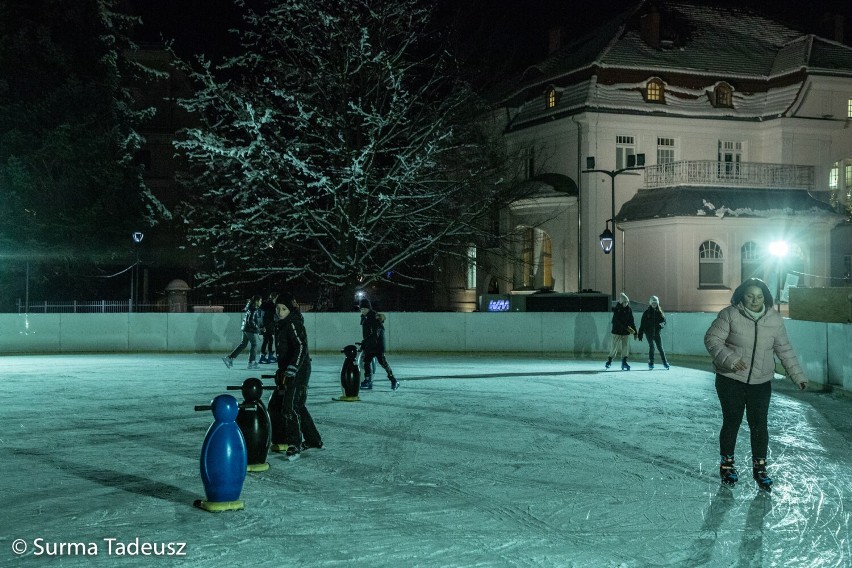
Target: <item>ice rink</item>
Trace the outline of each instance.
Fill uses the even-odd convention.
[[[402,387],[393,393],[380,368],[373,391],[361,392],[362,403],[339,403],[341,354],[315,354],[308,404],[326,445],[291,462],[271,453],[269,471],[248,474],[242,493],[243,511],[209,513],[191,506],[204,495],[199,473],[199,451],[213,415],[192,410],[258,372],[245,370],[245,353],[230,372],[216,355],[131,355],[5,356],[0,359],[2,517],[0,521],[0,566],[397,567],[852,567],[852,400],[826,393],[793,391],[786,379],[776,381],[770,412],[769,474],[776,480],[772,494],[759,493],[750,476],[748,429],[744,422],[736,451],[743,481],[733,490],[721,487],[718,478],[718,432],[721,416],[711,373],[699,363],[651,371],[636,358],[632,372],[604,371],[602,361],[520,356],[387,354]]]

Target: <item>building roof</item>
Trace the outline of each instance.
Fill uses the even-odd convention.
[[[698,117],[761,120],[782,116],[795,106],[809,75],[852,76],[852,48],[817,36],[802,33],[744,8],[723,8],[701,5],[689,0],[660,0],[653,3],[643,0],[633,8],[615,16],[603,26],[557,50],[542,62],[529,68],[509,104],[518,110],[512,121],[513,127],[583,110]],[[660,44],[655,48],[642,38],[641,20],[657,7],[659,11]],[[654,76],[660,78],[665,86],[665,104],[649,104],[644,98],[647,81]],[[733,87],[733,103],[731,107],[714,106],[713,91],[722,81]],[[544,92],[553,87],[557,93],[557,105],[546,109]]]
[[[765,218],[783,216],[793,217],[806,216],[810,218],[815,216],[835,217],[838,221],[842,219],[829,204],[815,199],[807,191],[795,189],[782,189],[676,186],[641,190],[622,206],[616,217],[617,222],[633,221],[675,217],[718,217]]]

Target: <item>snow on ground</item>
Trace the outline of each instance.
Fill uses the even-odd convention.
[[[192,410],[257,372],[244,371],[245,356],[228,372],[217,355],[127,355],[9,356],[0,358],[2,519],[0,523],[0,566],[536,567],[646,567],[741,566],[839,567],[852,565],[849,516],[852,511],[852,437],[849,433],[849,401],[817,393],[794,394],[779,383],[770,410],[770,473],[777,480],[773,494],[759,493],[749,476],[748,426],[742,426],[737,455],[745,479],[732,491],[719,486],[717,470],[717,439],[721,418],[710,372],[674,365],[671,370],[602,371],[602,362],[537,357],[469,355],[390,355],[388,359],[403,382],[399,392],[391,392],[380,368],[373,392],[362,392],[363,403],[338,403],[341,354],[315,354],[308,404],[327,446],[291,463],[272,453],[268,472],[249,474],[243,489],[244,511],[211,513],[192,507],[193,500],[205,497],[198,470],[199,450],[213,415]],[[145,544],[184,554],[166,558],[141,554]]]

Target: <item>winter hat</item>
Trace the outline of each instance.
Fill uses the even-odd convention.
[[[656,302],[658,305],[659,303],[659,298],[656,296],[652,295],[649,299],[649,304]]]
[[[621,293],[620,296],[619,302],[625,305],[629,304],[629,300],[630,301],[628,297],[625,293]]]
[[[285,305],[288,309],[292,310],[294,309],[298,310],[298,305],[295,298],[291,292],[285,291],[281,291],[276,294],[275,303]]]
[[[372,309],[370,301],[366,298],[362,298],[359,302],[359,308],[362,309],[366,308],[367,309]]]

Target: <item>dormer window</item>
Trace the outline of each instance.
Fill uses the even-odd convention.
[[[665,103],[665,88],[663,82],[660,80],[655,78],[648,81],[645,94],[646,102],[661,103]]]
[[[733,105],[733,91],[732,87],[726,84],[720,84],[715,87],[714,92],[714,107],[731,108]]]
[[[556,107],[557,101],[557,95],[555,87],[548,87],[545,93],[546,109],[551,109]]]

